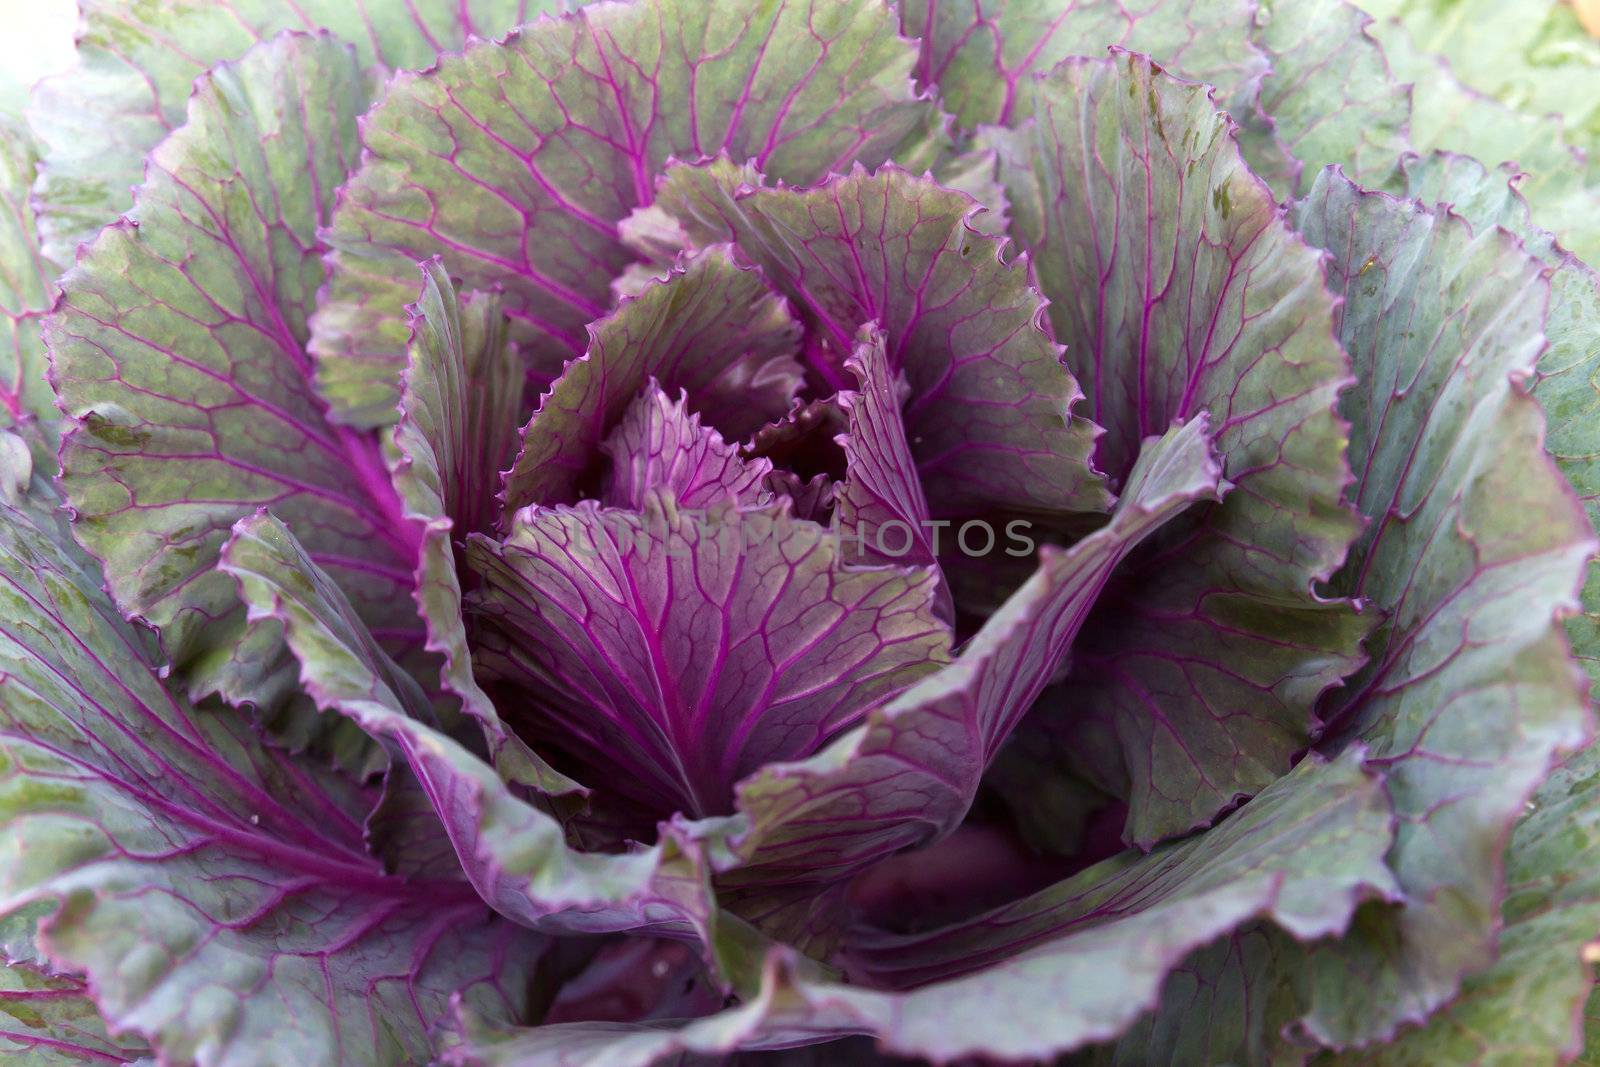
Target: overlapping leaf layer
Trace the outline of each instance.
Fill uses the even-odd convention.
[[[1372,0],[1370,18],[1343,0],[440,0],[84,2],[77,69],[39,85],[25,114],[0,118],[0,1047],[40,1063],[637,1065],[705,1062],[1560,1063],[1578,1056],[1600,910],[1589,675],[1600,654],[1592,570],[1600,310],[1596,97],[1600,49],[1565,5]]]

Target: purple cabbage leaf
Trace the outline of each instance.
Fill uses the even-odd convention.
[[[520,449],[506,473],[502,498],[507,515],[528,504],[576,503],[599,477],[602,443],[649,380],[668,391],[688,393],[701,420],[738,441],[786,412],[802,381],[798,360],[799,328],[782,299],[769,291],[757,272],[737,265],[726,248],[712,247],[689,258],[589,327],[591,340],[583,354],[566,365],[523,430]],[[727,314],[730,306],[743,309],[738,317]]]
[[[912,90],[912,46],[896,36],[884,4],[834,0],[782,0],[757,9],[689,0],[600,4],[564,19],[535,21],[501,43],[473,45],[422,75],[401,75],[364,121],[362,165],[345,188],[325,238],[331,246],[329,290],[313,322],[318,384],[341,421],[363,426],[391,422],[405,329],[393,309],[406,299],[414,262],[436,253],[465,284],[502,286],[514,338],[525,345],[531,376],[542,386],[585,348],[585,326],[606,315],[611,282],[634,258],[617,225],[651,200],[654,178],[670,158],[693,160],[724,150],[787,182],[810,182],[857,162],[875,166],[929,127],[934,105]]]
[[[0,1048],[22,1062],[327,1067],[971,1062],[1561,1064],[1581,1056],[1600,916],[1592,697],[1600,655],[1594,383],[1600,362],[1594,107],[1570,97],[1600,63],[1572,10],[1516,14],[1478,0],[1316,0],[300,0],[83,0],[77,67],[34,88],[25,116],[0,109]]]
[[[252,616],[277,621],[301,665],[305,688],[325,711],[348,716],[398,752],[432,807],[434,829],[448,837],[463,874],[492,906],[522,923],[552,932],[585,934],[627,930],[652,930],[714,943],[715,904],[709,894],[705,853],[714,830],[668,825],[656,847],[619,854],[577,851],[566,845],[561,825],[548,810],[525,799],[501,780],[477,754],[424,722],[427,705],[419,687],[380,649],[346,597],[276,518],[264,513],[240,522],[224,551],[220,569],[235,580]]]
[[[729,498],[742,507],[757,507],[772,501],[775,494],[769,484],[773,470],[770,460],[741,456],[738,446],[727,441],[714,429],[703,425],[698,414],[689,410],[685,391],[674,401],[653,382],[626,412],[622,421],[601,446],[609,466],[598,497],[604,505],[637,512],[644,510],[646,497],[654,489],[668,490],[680,505],[693,511],[705,511]]]
[[[394,873],[369,851],[364,824],[378,797],[342,773],[263,743],[248,721],[225,708],[195,706],[159,679],[146,637],[125,621],[102,591],[96,568],[71,544],[51,488],[37,479],[17,502],[0,505],[0,658],[7,686],[0,707],[0,756],[7,814],[0,879],[0,912],[49,904],[38,930],[39,953],[54,969],[86,975],[96,1003],[118,1042],[147,1040],[173,1059],[244,1065],[296,1060],[361,1064],[390,1063],[427,1054],[430,1032],[458,996],[508,1021],[526,1009],[526,981],[542,951],[542,938],[494,915],[457,871],[445,879]]]
[[[871,322],[883,333],[889,372],[905,375],[910,391],[900,409],[913,460],[933,516],[953,520],[1003,511],[1047,517],[1105,510],[1110,499],[1102,477],[1088,463],[1098,428],[1071,412],[1083,393],[1059,359],[1059,347],[1034,326],[1045,306],[1023,263],[1002,258],[1003,243],[968,224],[979,207],[970,197],[887,165],[871,176],[861,168],[803,191],[767,186],[756,171],[720,160],[701,167],[677,166],[665,173],[656,204],[679,219],[692,240],[703,245],[727,240],[792,302],[809,332],[803,354],[808,368],[834,389],[854,390],[856,376],[845,368],[856,347],[857,331]]]
[[[730,494],[707,510],[681,505],[669,487],[651,486],[637,512],[588,501],[573,506],[531,507],[517,514],[504,543],[474,537],[468,548],[468,564],[483,582],[472,607],[484,630],[485,668],[522,693],[531,732],[594,773],[622,771],[613,787],[650,823],[679,811],[696,818],[731,814],[735,783],[770,763],[804,757],[858,722],[869,709],[934,669],[948,654],[950,632],[933,611],[935,576],[924,567],[843,568],[838,539],[817,523],[790,518],[784,506],[741,508]]]
[[[852,947],[852,964],[873,983],[848,985],[798,975],[781,952],[769,957],[761,993],[740,1008],[675,1030],[666,1026],[604,1027],[581,1023],[512,1032],[476,1021],[473,1037],[455,1063],[528,1067],[586,1062],[645,1067],[680,1051],[721,1054],[740,1047],[782,1046],[815,1031],[874,1034],[887,1052],[947,1062],[975,1054],[1015,1061],[1040,1059],[1118,1033],[1157,997],[1165,972],[1193,948],[1255,917],[1267,915],[1303,937],[1342,931],[1357,903],[1398,894],[1383,860],[1394,824],[1379,782],[1361,769],[1361,751],[1353,749],[1335,762],[1305,761],[1216,835],[1162,847],[1147,855],[1124,853],[1042,893],[952,927],[916,935],[876,936]],[[591,1059],[568,1058],[575,1049]]]
[[[1202,90],[1160,75],[1144,58],[1125,53],[1111,60],[1067,62],[1033,84],[1020,106],[1028,116],[1015,131],[995,132],[1017,240],[1031,256],[1068,362],[1087,394],[1087,414],[1108,429],[1096,456],[1115,479],[1131,464],[1139,439],[1173,421],[1208,413],[1234,493],[1125,569],[1087,624],[1069,674],[1038,712],[1060,723],[1061,741],[1086,778],[1129,805],[1125,839],[1142,847],[1201,825],[1280,776],[1320,730],[1315,702],[1363,661],[1360,642],[1373,623],[1352,599],[1323,597],[1317,589],[1339,567],[1360,523],[1341,495],[1351,476],[1344,457],[1346,427],[1333,408],[1351,368],[1333,333],[1334,302],[1321,284],[1319,257],[1291,232],[1267,188],[1246,169],[1227,121]]]
[[[1037,572],[961,648],[954,660],[874,711],[863,724],[808,760],[770,766],[739,785],[739,806],[750,827],[731,842],[745,863],[724,880],[731,894],[748,900],[744,908],[772,909],[777,928],[826,940],[829,899],[815,895],[820,882],[838,881],[906,847],[928,843],[955,831],[972,803],[984,768],[1050,679],[1116,565],[1142,541],[1193,504],[1217,498],[1222,486],[1202,417],[1150,441],[1131,475],[1124,495],[1108,524],[1068,549],[1045,553]]]

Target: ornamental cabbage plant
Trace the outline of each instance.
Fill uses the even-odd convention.
[[[1097,0],[82,0],[77,62],[0,125],[0,1001],[0,1047],[21,1063],[137,1063],[213,1067],[721,1063],[1558,1064],[1580,1057],[1600,916],[1600,758],[1590,748],[1600,583],[1585,594],[1600,503],[1600,233],[1600,44],[1554,0]]]

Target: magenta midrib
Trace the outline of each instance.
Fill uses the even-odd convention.
[[[406,522],[400,501],[389,482],[375,436],[357,433],[346,426],[335,426],[337,451],[326,445],[318,434],[307,437],[335,458],[348,461],[359,474],[363,498],[373,506],[374,512],[368,518],[375,533],[394,548],[402,561],[414,560],[420,541],[411,524]],[[284,315],[274,293],[234,238],[226,219],[219,215],[212,202],[170,168],[162,168],[168,179],[200,205],[210,218],[216,231],[207,235],[220,244],[241,271],[257,303],[267,317],[268,335],[307,383],[314,379],[315,367]],[[189,223],[175,203],[163,205],[192,228],[205,232]],[[318,398],[313,401],[323,422],[327,424],[327,406]],[[315,171],[315,160],[308,160],[309,168]],[[263,218],[263,225],[273,225]]]
[[[0,1036],[25,1048],[36,1047],[56,1049],[75,1057],[86,1057],[97,1062],[122,1065],[130,1062],[128,1056],[108,1053],[62,1039],[48,1037],[16,1031],[0,1029]],[[132,1054],[138,1056],[139,1051]]]
[[[270,836],[261,828],[243,826],[203,814],[197,809],[176,803],[158,791],[112,774],[81,757],[27,736],[29,743],[42,748],[100,782],[206,836],[202,840],[183,843],[176,852],[187,853],[207,845],[228,846],[269,861],[280,861],[323,884],[368,890],[391,897],[423,896],[435,901],[459,889],[472,890],[458,883],[412,881],[375,871],[376,859],[369,864],[356,861],[353,854],[325,838],[317,838],[274,799],[261,795],[286,818],[298,836],[318,845],[317,850]],[[330,857],[325,846],[333,845],[352,859],[345,861]],[[208,806],[226,810],[212,801]],[[159,858],[146,858],[146,862],[159,862]]]
[[[190,736],[149,706],[75,631],[55,616],[27,589],[9,577],[6,582],[46,618],[62,622],[62,630],[107,679],[133,706],[144,709],[144,718],[180,748],[217,771],[240,790],[260,803],[263,811],[273,811],[292,821],[293,817],[278,800],[230,766],[218,759],[199,742],[200,731],[162,689],[171,711],[195,736]],[[90,706],[101,709],[106,720],[135,748],[160,766],[169,762],[129,725],[120,721],[94,697],[84,690],[76,678],[58,667],[53,661],[13,635],[21,647],[26,648],[34,661]],[[179,787],[199,801],[220,811],[227,811],[220,803],[203,793],[195,784],[180,778]],[[82,763],[78,757],[61,751],[60,757],[73,763]],[[139,663],[136,651],[128,645],[130,655]],[[81,729],[85,729],[82,724],[63,715]],[[104,770],[89,767],[104,778]],[[127,764],[127,760],[118,755],[117,762]]]

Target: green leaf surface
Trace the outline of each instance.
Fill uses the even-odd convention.
[[[1110,45],[1145,54],[1185,77],[1218,86],[1224,98],[1248,104],[1268,67],[1248,32],[1256,12],[1253,0],[1165,0],[1154,4],[1132,5],[1111,0],[914,0],[901,5],[904,33],[922,41],[916,71],[919,82],[937,87],[943,103],[964,127],[1012,122],[1030,77],[1044,74],[1068,57],[1102,58]]]
[[[38,416],[53,417],[54,403],[45,375],[45,354],[38,326],[53,297],[52,279],[55,272],[40,251],[33,210],[27,201],[39,153],[33,137],[20,122],[0,115],[0,429],[12,427]]]
[[[1559,114],[1581,148],[1600,148],[1600,43],[1583,28],[1572,5],[1562,0],[1524,0],[1515,4],[1496,0],[1359,0],[1362,7],[1381,20],[1396,19],[1421,51],[1444,57],[1456,76],[1476,90],[1532,116]]]
[[[1457,215],[1361,190],[1327,170],[1294,215],[1307,239],[1330,252],[1330,280],[1344,298],[1341,333],[1359,380],[1341,406],[1351,423],[1352,495],[1370,522],[1333,587],[1371,600],[1386,620],[1368,643],[1371,661],[1329,708],[1338,735],[1362,741],[1384,772],[1400,828],[1389,861],[1408,897],[1402,908],[1370,913],[1352,936],[1313,952],[1311,1034],[1342,1045],[1390,1038],[1402,1023],[1421,1020],[1455,996],[1464,976],[1492,963],[1501,901],[1502,847],[1513,823],[1558,758],[1590,736],[1587,682],[1570,656],[1561,620],[1572,611],[1595,542],[1581,505],[1544,449],[1544,414],[1521,386],[1544,348],[1548,286],[1544,266],[1503,230],[1474,231]]]
[[[45,248],[53,261],[71,263],[76,247],[130,208],[129,190],[142,182],[147,154],[172,130],[183,124],[193,83],[213,65],[240,59],[251,47],[284,31],[327,31],[353,46],[363,67],[378,63],[394,68],[420,68],[431,64],[439,52],[461,48],[470,35],[493,38],[543,13],[561,9],[557,0],[138,0],[82,0],[76,68],[45,81],[35,88],[28,116],[45,144],[43,169],[37,187]]]
[[[1384,176],[1403,150],[1408,98],[1388,75],[1381,50],[1362,29],[1368,19],[1345,0],[1165,0],[1133,5],[1112,0],[919,0],[902,5],[904,33],[922,39],[916,72],[919,82],[935,87],[960,124],[970,130],[988,124],[1014,125],[1025,115],[1030,83],[1069,58],[1103,59],[1109,47],[1144,54],[1177,77],[1213,86],[1216,100],[1238,122],[1245,158],[1282,195],[1292,195],[1305,171],[1335,160],[1363,175]]]
[[[560,1024],[516,1031],[487,1025],[471,1027],[465,1047],[453,1050],[451,1063],[535,1067],[606,1064],[610,1067],[648,1067],[678,1054],[725,1055],[743,1045],[774,1046],[854,1033],[872,1034],[885,1052],[947,1063],[974,1055],[1019,1062],[1044,1060],[1118,1032],[1157,998],[1164,976],[1188,951],[1256,917],[1268,916],[1304,937],[1339,932],[1360,901],[1397,892],[1383,859],[1394,826],[1380,782],[1362,769],[1359,750],[1330,763],[1310,758],[1214,833],[1143,855],[1130,852],[1093,867],[1055,887],[955,926],[907,936],[883,935],[852,947],[853,985],[792,974],[781,956],[770,958],[761,993],[739,1008],[686,1024]]]
[[[1309,1055],[1295,1023],[1313,1007],[1329,952],[1354,957],[1352,983],[1390,997],[1396,986],[1381,981],[1393,968],[1448,989],[1448,976],[1429,972],[1433,955],[1458,964],[1472,944],[1480,961],[1495,907],[1500,925],[1494,963],[1465,977],[1459,992],[1419,1027],[1402,1028],[1393,1042],[1314,1061],[1372,1064],[1533,1064],[1566,1062],[1580,1042],[1580,1008],[1591,984],[1580,954],[1600,931],[1592,869],[1591,749],[1539,788],[1505,850],[1505,897],[1483,875],[1500,857],[1499,827],[1519,811],[1492,775],[1510,773],[1525,791],[1538,777],[1538,756],[1550,751],[1548,724],[1504,721],[1510,714],[1545,715],[1537,668],[1516,674],[1516,649],[1530,634],[1501,635],[1487,623],[1495,610],[1524,613],[1534,596],[1509,587],[1497,606],[1488,588],[1457,591],[1454,604],[1433,585],[1434,607],[1423,607],[1410,640],[1388,636],[1417,661],[1384,715],[1396,715],[1394,749],[1416,736],[1416,749],[1385,758],[1402,804],[1434,803],[1423,823],[1443,841],[1459,834],[1464,863],[1443,870],[1431,921],[1372,910],[1362,913],[1346,945],[1313,954],[1267,927],[1251,927],[1190,957],[1168,980],[1161,1005],[1114,1045],[1095,1050],[1084,1062],[1134,1066],[1154,1062],[1294,1063]],[[1340,207],[1318,231],[1337,236],[1336,273],[1349,281],[1352,353],[1380,375],[1370,388],[1355,391],[1377,405],[1393,390],[1388,421],[1365,407],[1356,424],[1396,433],[1401,452],[1420,421],[1437,420],[1416,448],[1414,480],[1395,495],[1396,521],[1419,531],[1424,557],[1405,560],[1409,581],[1424,585],[1468,577],[1464,559],[1450,565],[1439,502],[1416,508],[1430,484],[1478,502],[1457,533],[1482,542],[1485,573],[1522,566],[1514,545],[1483,529],[1501,506],[1538,535],[1526,496],[1498,499],[1523,476],[1516,463],[1538,455],[1536,434],[1507,459],[1504,473],[1486,456],[1464,471],[1437,471],[1449,420],[1475,404],[1494,408],[1496,373],[1539,350],[1539,268],[1549,269],[1552,297],[1534,394],[1547,394],[1553,422],[1547,444],[1568,477],[1582,485],[1587,419],[1561,413],[1582,411],[1595,351],[1593,277],[1530,222],[1511,166],[1492,171],[1466,157],[1440,153],[1404,161],[1405,192],[1464,217],[1478,237],[1444,210],[1362,196],[1330,175],[1321,180]],[[1401,874],[1417,886],[1421,863],[1416,816],[1401,825]],[[1477,399],[1447,392],[1433,411],[1408,408],[1406,394],[1430,398],[1445,373]],[[1451,648],[1461,633],[1475,635],[1486,663],[1468,668],[1452,660]],[[1533,629],[1529,652],[1557,684],[1565,671]],[[1429,693],[1426,673],[1436,666],[1448,686],[1484,684],[1486,692]],[[1592,618],[1569,618],[1568,631],[1582,653],[1594,630]],[[1537,486],[1559,501],[1560,484],[1536,467]],[[1382,701],[1400,668],[1366,690]],[[1521,761],[1518,730],[1526,730],[1533,764]],[[1482,793],[1482,805],[1467,819],[1453,813]],[[1510,405],[1524,425],[1532,418],[1525,398]],[[1353,1017],[1372,1008],[1358,995],[1347,1007]],[[1517,234],[1531,262],[1496,225]],[[1373,471],[1389,470],[1395,459],[1374,458]],[[1544,603],[1559,598],[1559,587],[1545,585]],[[1492,690],[1499,671],[1508,675],[1499,695]],[[1462,362],[1430,367],[1430,358]]]
[[[1131,562],[1085,629],[1068,679],[1039,709],[1067,723],[1076,762],[1097,786],[1129,802],[1125,840],[1143,847],[1202,825],[1282,775],[1315,734],[1317,698],[1363,662],[1359,643],[1371,625],[1349,602],[1324,598],[1316,588],[1338,568],[1360,522],[1341,496],[1351,476],[1345,461],[1346,429],[1334,407],[1351,369],[1333,334],[1334,298],[1326,291],[1320,257],[1290,231],[1269,189],[1246,168],[1228,121],[1200,87],[1174,80],[1139,55],[1070,61],[1036,82],[1019,105],[1019,129],[989,132],[1012,207],[1013,232],[1032,262],[1069,364],[1087,394],[1086,414],[1106,429],[1096,459],[1114,479],[1125,475],[1143,438],[1202,413],[1209,415],[1232,495],[1169,532],[1148,556]]]
[[[1411,115],[1410,94],[1392,77],[1384,53],[1370,33],[1370,19],[1347,0],[1260,0],[1253,32],[1271,67],[1261,86],[1260,109],[1267,122],[1248,112],[1239,112],[1242,149],[1251,164],[1284,198],[1305,190],[1323,165],[1339,162],[1353,178],[1371,184],[1386,178],[1407,146],[1407,122]]]
[[[1403,1064],[1463,1063],[1516,1065],[1566,1062],[1582,1045],[1580,1012],[1592,987],[1588,964],[1579,958],[1600,932],[1600,808],[1600,753],[1591,745],[1543,784],[1511,837],[1506,853],[1506,890],[1496,961],[1488,970],[1468,977],[1458,998],[1426,1023],[1364,1062]],[[1541,356],[1534,392],[1552,421],[1546,447],[1583,497],[1592,521],[1596,512],[1592,438],[1595,364],[1600,363],[1600,281],[1531,222],[1510,167],[1491,172],[1472,159],[1435,153],[1405,163],[1406,192],[1428,203],[1448,203],[1480,231],[1502,225],[1521,238],[1527,251],[1552,269],[1547,351]],[[1589,613],[1568,620],[1568,633],[1592,677],[1599,648],[1596,617]]]
[[[1196,502],[1217,499],[1220,475],[1201,417],[1148,443],[1108,524],[1066,550],[1046,551],[1037,571],[960,650],[954,661],[871,712],[864,723],[810,759],[768,766],[739,784],[739,807],[750,827],[732,841],[740,866],[718,882],[738,909],[791,936],[828,924],[830,901],[815,888],[842,879],[903,848],[930,842],[950,833],[967,814],[984,769],[1058,667],[1115,566],[1142,541]]]
[[[1362,752],[1351,748],[1334,761],[1308,758],[1212,832],[1142,854],[1131,849],[1032,896],[949,927],[908,935],[864,935],[851,946],[851,972],[881,986],[908,988],[899,1014],[909,1020],[924,1005],[971,1013],[969,1025],[939,1034],[930,1011],[918,1046],[898,1049],[942,1059],[1000,1041],[1012,1056],[1044,1056],[1117,1034],[1154,1002],[1166,973],[1188,952],[1240,926],[1241,915],[1230,907],[1242,900],[1254,901],[1250,918],[1266,917],[1295,938],[1313,939],[1342,933],[1361,902],[1398,898],[1399,891],[1384,861],[1395,826],[1379,777],[1362,768]],[[1011,1018],[986,1024],[981,1013],[1004,1003]],[[960,1006],[962,992],[979,1004],[969,1010]],[[1272,886],[1265,899],[1254,896],[1263,885]]]
[[[1585,1036],[1584,1051],[1573,1061],[1581,1067],[1591,1067],[1600,1062],[1600,988],[1596,988],[1585,1006],[1581,1023]]]
[[[105,1023],[81,978],[51,976],[25,966],[0,966],[0,1054],[14,1062],[32,1067],[80,1067],[84,1064],[128,1063],[149,1056],[149,1049],[135,1039],[123,1040],[108,1036]]]
[[[1271,923],[1249,923],[1191,954],[1169,973],[1157,1007],[1143,1016],[1115,1041],[1085,1050],[1062,1063],[1059,1067],[1141,1067],[1154,1063],[1210,1063],[1276,1067],[1306,1064],[1313,1052],[1293,1024],[1305,1010],[1305,948]]]
[[[412,594],[427,631],[426,649],[441,656],[440,682],[460,703],[462,711],[481,725],[492,762],[503,776],[551,796],[579,792],[581,788],[548,766],[503,723],[495,706],[474,677],[458,569],[458,547],[469,534],[492,528],[498,511],[497,491],[501,473],[515,453],[522,394],[522,369],[514,348],[508,344],[498,298],[479,292],[460,297],[438,259],[422,263],[422,291],[411,312],[412,340],[387,461],[407,518],[423,528]]]
[[[196,698],[211,692],[272,707],[293,687],[293,671],[271,626],[247,630],[231,582],[212,568],[233,522],[267,504],[300,531],[311,551],[339,580],[380,635],[398,644],[421,642],[411,593],[417,533],[404,519],[375,440],[330,425],[310,384],[305,321],[324,274],[315,234],[356,150],[356,117],[367,105],[371,87],[350,50],[328,37],[285,35],[208,74],[198,86],[186,124],[157,148],[131,217],[103,231],[62,281],[62,300],[46,325],[54,387],[73,424],[62,446],[62,483],[75,515],[75,534],[106,564],[107,580],[121,609],[159,629],[165,651]]]
[[[1504,856],[1506,884],[1497,959],[1487,970],[1467,977],[1458,996],[1420,1028],[1404,1031],[1394,1043],[1352,1061],[1398,1067],[1431,1067],[1438,1064],[1472,1064],[1478,1067],[1539,1067],[1569,1063],[1584,1047],[1583,1011],[1593,987],[1592,960],[1600,938],[1600,751],[1590,745],[1542,785],[1512,835]]]
[[[463,881],[409,880],[388,873],[366,851],[362,825],[375,797],[342,774],[263,744],[247,717],[195,708],[158,679],[146,636],[124,621],[58,517],[58,499],[37,479],[21,503],[0,505],[0,875],[0,915],[50,905],[39,933],[39,948],[55,967],[85,974],[110,1030],[150,1040],[167,1060],[209,1067],[377,1067],[429,1057],[429,1032],[457,994],[506,1021],[520,1016],[542,940],[494,916]]]
[[[442,1060],[449,1067],[642,1067],[667,1062],[684,1065],[728,1062],[730,1053],[744,1042],[757,1038],[772,1017],[794,1003],[794,988],[800,980],[797,959],[790,953],[780,951],[764,962],[760,987],[747,1003],[724,1012],[686,1022],[670,1020],[655,1025],[620,1022],[581,1023],[524,1028],[496,1026],[470,1012],[463,1012],[453,1043]]]
[[[1560,115],[1511,105],[1472,89],[1445,60],[1420,48],[1403,24],[1381,22],[1375,25],[1396,80],[1413,83],[1414,106],[1409,134],[1412,145],[1420,152],[1442,150],[1469,155],[1491,166],[1510,160],[1523,175],[1518,190],[1528,201],[1538,225],[1555,233],[1566,247],[1591,263],[1600,258],[1600,137],[1590,143]]]
[[[1444,152],[1407,160],[1403,167],[1406,194],[1429,203],[1448,204],[1478,231],[1501,225],[1522,240],[1525,250],[1550,269],[1550,303],[1545,332],[1549,346],[1540,357],[1532,391],[1550,421],[1545,446],[1582,499],[1591,522],[1600,521],[1600,307],[1600,275],[1566,251],[1532,221],[1518,170],[1508,165],[1491,172],[1475,160]],[[1568,620],[1567,629],[1575,651],[1593,679],[1600,681],[1600,596],[1600,565],[1591,564],[1582,613]]]
[[[806,184],[858,161],[875,166],[934,112],[911,88],[912,47],[897,36],[885,0],[642,0],[587,8],[567,19],[536,22],[501,44],[476,44],[421,76],[401,75],[363,124],[363,166],[345,189],[327,239],[333,248],[329,294],[315,321],[320,386],[343,421],[364,426],[390,421],[405,336],[393,309],[406,298],[412,263],[436,252],[468,286],[502,285],[515,339],[524,344],[537,376],[548,382],[585,347],[584,326],[606,314],[612,280],[636,258],[619,236],[618,223],[653,199],[655,178],[672,157],[692,161],[725,152],[787,182]]]
[[[998,182],[997,161],[993,152],[974,149],[965,152],[945,156],[931,171],[936,182],[944,187],[968,193],[985,210],[970,217],[969,223],[982,232],[1005,237],[1009,227],[1008,207],[1003,186]]]

